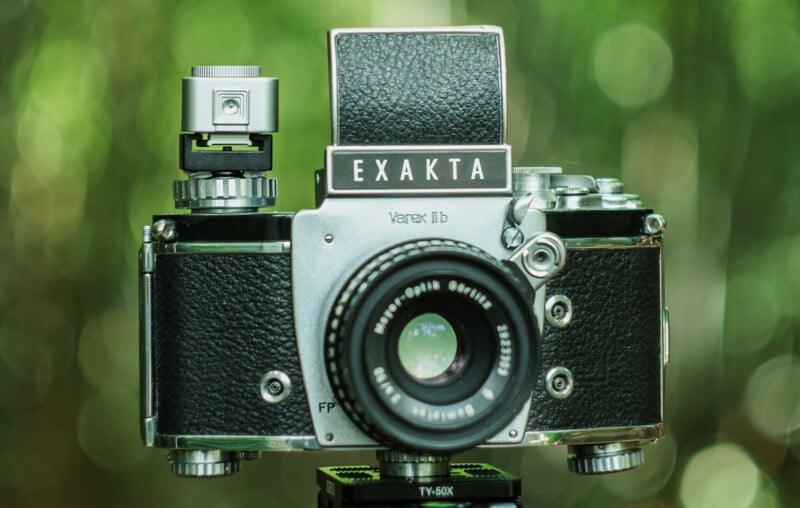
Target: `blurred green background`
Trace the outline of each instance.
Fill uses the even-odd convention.
[[[194,481],[169,476],[163,451],[142,448],[138,433],[137,255],[141,227],[153,214],[172,210],[171,181],[182,176],[177,165],[181,78],[196,64],[255,64],[281,80],[280,131],[275,137],[274,175],[281,181],[280,210],[313,206],[312,171],[320,166],[329,131],[326,30],[333,27],[411,25],[496,24],[504,28],[508,59],[509,133],[516,163],[564,166],[567,172],[619,177],[670,222],[666,239],[667,297],[672,319],[672,364],[667,373],[668,438],[646,449],[646,465],[632,473],[588,479],[566,472],[564,448],[474,451],[461,458],[486,460],[523,475],[525,506],[734,507],[800,507],[800,357],[797,353],[800,280],[800,8],[795,0],[682,1],[613,1],[316,0],[310,1],[2,0],[0,8],[0,506],[139,506],[313,506],[315,466],[373,461],[371,453],[304,453],[267,455],[230,479]]]

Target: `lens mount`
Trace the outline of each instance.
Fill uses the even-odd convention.
[[[407,243],[381,253],[357,271],[337,299],[328,321],[325,350],[327,372],[339,402],[358,426],[383,445],[418,452],[452,452],[475,446],[495,435],[513,419],[530,397],[540,342],[532,306],[534,293],[514,269],[472,246],[447,240],[427,240]]]

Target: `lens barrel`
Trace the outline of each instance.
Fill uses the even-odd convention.
[[[512,265],[508,265],[467,244],[444,240],[426,240],[407,243],[383,252],[359,269],[338,297],[327,324],[325,353],[328,375],[339,402],[361,429],[385,446],[417,452],[452,452],[475,446],[494,436],[512,420],[530,397],[540,342],[532,306],[534,293]]]

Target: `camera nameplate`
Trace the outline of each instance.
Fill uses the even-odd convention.
[[[409,146],[330,146],[326,149],[327,195],[413,195],[452,194],[511,195],[511,149],[509,145],[473,146],[451,145]]]

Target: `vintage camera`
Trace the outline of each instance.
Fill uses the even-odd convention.
[[[664,435],[664,369],[668,359],[668,327],[663,295],[662,237],[665,221],[624,190],[620,180],[564,175],[558,167],[511,167],[511,147],[506,144],[506,74],[502,31],[494,26],[427,29],[348,29],[329,32],[332,142],[325,151],[325,168],[314,173],[317,208],[293,213],[259,212],[274,204],[277,186],[264,172],[271,169],[271,132],[277,131],[277,79],[261,77],[258,67],[195,67],[183,83],[183,129],[180,162],[188,178],[174,183],[175,204],[192,213],[159,215],[144,229],[141,253],[141,323],[142,437],[146,445],[170,449],[171,471],[182,476],[216,476],[238,471],[239,462],[273,450],[387,449],[385,463],[417,468],[476,445],[569,445],[568,464],[574,472],[592,474],[629,469],[642,462],[641,446]]]

